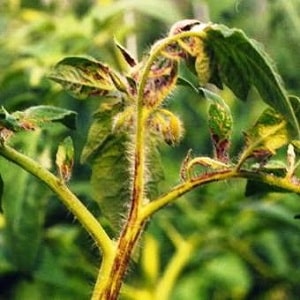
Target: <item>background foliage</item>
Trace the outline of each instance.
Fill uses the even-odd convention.
[[[122,61],[113,46],[113,35],[133,53],[139,55],[166,32],[172,23],[183,18],[198,18],[241,28],[250,36],[263,43],[267,51],[275,61],[288,89],[295,94],[300,95],[298,47],[300,43],[300,3],[296,0],[256,0],[164,1],[164,11],[159,0],[135,1],[91,1],[61,1],[55,0],[33,1],[1,0],[0,6],[0,104],[10,111],[20,110],[33,105],[49,104],[78,111],[78,130],[69,131],[57,124],[46,131],[24,134],[12,140],[15,146],[54,170],[55,154],[58,144],[67,135],[74,137],[76,158],[75,167],[70,186],[96,215],[105,221],[94,199],[89,184],[92,170],[86,165],[80,163],[80,157],[92,119],[92,114],[98,109],[99,103],[97,99],[82,101],[75,100],[46,78],[52,66],[67,55],[90,55],[113,66],[117,69],[123,69]],[[145,238],[133,261],[124,292],[124,298],[151,299],[151,294],[163,280],[172,263],[178,267],[178,278],[172,294],[172,299],[291,299],[299,295],[299,275],[300,254],[299,221],[293,218],[299,211],[298,196],[288,194],[272,193],[265,196],[258,193],[246,198],[244,194],[245,181],[236,181],[225,183],[217,183],[193,192],[157,214],[148,226]],[[73,218],[53,195],[28,174],[0,159],[0,191],[2,207],[8,217],[0,216],[0,299],[88,299],[96,271],[94,266],[99,262],[92,243]],[[179,180],[179,165],[190,147],[197,154],[207,155],[211,153],[206,116],[206,105],[184,87],[179,87],[169,101],[170,108],[182,117],[186,130],[184,140],[177,148],[164,147],[160,148],[165,177],[159,187],[163,191]],[[246,104],[235,101],[234,97],[227,89],[221,93],[233,111],[234,125],[233,155],[238,155],[242,136],[240,130],[246,128],[255,121],[264,106],[253,89]]]

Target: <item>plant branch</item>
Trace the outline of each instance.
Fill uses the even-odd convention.
[[[276,187],[281,188],[286,191],[295,193],[300,194],[300,184],[297,180],[293,181],[285,177],[277,177],[271,174],[264,173],[255,171],[243,170],[236,170],[234,167],[229,169],[207,173],[191,179],[175,187],[169,192],[162,196],[152,201],[143,207],[142,214],[142,218],[145,220],[151,216],[163,207],[169,204],[179,197],[195,188],[200,186],[206,184],[216,181],[229,180],[227,179],[238,178],[250,179],[252,180],[262,182],[269,185]]]
[[[10,147],[0,143],[0,155],[24,169],[42,181],[59,197],[64,204],[74,215],[92,237],[103,254],[104,259],[109,256],[114,252],[114,244],[98,221],[82,203],[68,188],[62,180],[58,178],[34,160]]]

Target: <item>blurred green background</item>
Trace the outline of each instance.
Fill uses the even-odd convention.
[[[250,36],[262,43],[273,59],[290,93],[300,96],[300,61],[299,57],[300,35],[300,0],[133,0],[110,0],[0,0],[0,104],[11,112],[35,105],[48,104],[78,111],[78,130],[70,132],[56,125],[42,132],[21,134],[12,140],[15,146],[52,169],[58,142],[68,134],[74,138],[76,151],[75,171],[69,186],[100,219],[101,212],[93,200],[89,186],[90,170],[88,166],[80,164],[79,159],[92,118],[92,114],[99,104],[99,99],[76,100],[46,78],[52,66],[64,57],[69,55],[90,55],[119,69],[121,64],[112,40],[114,36],[135,55],[140,58],[153,42],[166,34],[170,25],[180,19],[195,18],[241,28]],[[245,181],[217,183],[194,191],[158,213],[148,225],[144,239],[140,244],[127,276],[123,299],[153,299],[153,291],[163,282],[168,270],[173,270],[174,282],[170,299],[180,300],[215,299],[298,299],[300,294],[300,222],[293,217],[300,212],[299,197],[291,194],[271,193],[267,195],[244,196]],[[0,215],[0,299],[30,300],[49,299],[89,299],[100,259],[93,243],[70,214],[46,188],[29,175],[0,158],[0,190],[2,194],[2,211]],[[186,130],[185,138],[177,148],[160,147],[165,178],[160,187],[163,192],[179,182],[179,170],[181,162],[191,147],[196,155],[210,155],[211,149],[206,120],[206,105],[186,88],[179,87],[168,101],[170,108],[182,117]],[[221,93],[231,107],[235,123],[232,152],[233,158],[239,154],[243,132],[258,116],[264,106],[255,91],[251,92],[248,103],[239,103],[229,91],[225,90]]]

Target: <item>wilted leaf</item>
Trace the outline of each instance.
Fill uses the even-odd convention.
[[[69,92],[75,97],[81,99],[85,99],[89,96],[102,96],[110,94],[113,94],[118,90],[112,79],[111,73],[114,72],[109,67],[100,62],[90,58],[78,57],[67,57],[58,63],[50,73],[49,78],[59,83]]]

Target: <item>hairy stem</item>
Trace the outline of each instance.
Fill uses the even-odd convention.
[[[152,201],[143,207],[141,218],[145,220],[151,216],[163,207],[169,204],[176,199],[185,194],[193,189],[202,185],[217,181],[221,181],[230,179],[235,178],[239,178],[250,179],[256,181],[262,182],[275,187],[281,188],[287,191],[295,193],[300,194],[300,184],[288,178],[284,177],[277,177],[271,174],[261,173],[254,171],[242,170],[238,170],[234,168],[224,170],[216,171],[210,173],[206,173],[197,177],[191,179],[175,187],[169,192]]]

